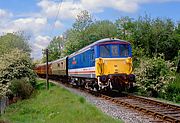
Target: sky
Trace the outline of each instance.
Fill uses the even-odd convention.
[[[137,19],[139,16],[143,16],[147,14],[154,18],[158,17],[165,18],[170,18],[176,22],[180,21],[180,0],[0,0],[0,35],[3,35],[7,33],[22,31],[27,35],[30,36],[29,44],[31,45],[32,49],[31,57],[35,59],[39,59],[43,56],[41,55],[42,49],[45,49],[54,36],[59,36],[63,34],[66,30],[71,28],[73,23],[74,23],[77,16],[82,10],[88,10],[91,15],[92,15],[94,19],[99,20],[107,20],[114,21],[121,17],[126,16]]]

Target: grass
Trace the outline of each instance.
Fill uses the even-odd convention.
[[[51,84],[49,91],[45,90],[44,88],[45,88],[43,80],[38,80],[38,85],[37,87],[38,91],[30,99],[17,102],[17,103],[11,105],[7,108],[6,113],[2,115],[0,119],[8,122],[17,123],[118,123],[122,121],[115,119],[114,119],[108,116],[103,113],[98,109],[92,105],[86,102],[85,98],[76,95],[63,88],[59,87],[56,86]]]

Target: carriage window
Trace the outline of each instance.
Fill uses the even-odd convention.
[[[119,55],[118,52],[118,45],[112,45],[112,56],[118,56]]]
[[[129,52],[128,45],[120,45],[120,56],[128,56],[129,54]]]
[[[106,45],[102,45],[104,46],[100,46],[100,57],[110,57],[110,46]]]

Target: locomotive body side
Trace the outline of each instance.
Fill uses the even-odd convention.
[[[68,73],[70,77],[74,77],[87,78],[95,78],[95,68],[94,51],[94,47],[90,47],[86,48],[69,56],[68,59]]]

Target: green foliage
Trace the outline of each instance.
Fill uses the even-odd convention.
[[[1,93],[0,95],[4,95],[11,90],[8,89],[11,83],[11,80],[16,79],[21,79],[23,77],[27,77],[32,86],[35,86],[35,78],[36,76],[33,70],[32,69],[31,58],[30,60],[29,54],[22,51],[18,49],[13,49],[8,53],[7,53],[0,57],[0,86],[1,84],[0,89],[1,89],[0,93]]]
[[[116,37],[117,30],[115,25],[111,22],[106,20],[102,21],[97,21],[89,25],[84,29],[80,31],[75,31],[77,30],[73,28],[73,29],[67,31],[65,37],[67,37],[65,45],[65,54],[68,55],[88,45],[96,41],[101,39],[106,38]]]
[[[161,93],[160,96],[162,98],[172,101],[180,103],[180,74],[177,74],[176,77],[175,81],[169,83],[169,84],[165,90],[165,93]]]
[[[85,11],[81,11],[77,16],[75,23],[73,24],[73,28],[75,31],[79,31],[80,32],[84,30],[91,25],[92,22],[93,24],[92,17],[89,13],[88,11],[84,10]]]
[[[176,67],[178,67],[178,63],[180,62],[180,51],[179,49],[178,54],[174,59],[173,62],[174,62]]]
[[[0,55],[4,55],[3,54],[8,52],[15,48],[16,48],[25,52],[30,53],[31,49],[27,41],[28,41],[28,37],[25,37],[23,33],[7,33],[6,35],[0,36],[0,43],[1,41],[0,46]]]
[[[174,30],[175,26],[174,22],[170,19],[159,19],[161,18],[151,19],[150,17],[146,16],[145,17],[141,17],[137,20],[134,23],[133,31],[131,32],[133,41],[133,45],[135,45],[135,47],[142,48],[144,48],[145,54],[143,54],[150,57],[155,56],[157,56],[157,54],[162,53],[165,55],[165,59],[170,60],[171,60],[177,55],[179,47],[180,47],[180,43],[177,38],[176,33]]]
[[[85,40],[88,40],[90,43],[104,38],[112,38],[116,37],[117,33],[117,29],[115,25],[110,21],[106,20],[101,20],[103,21],[98,21],[94,22],[89,28],[88,27],[85,33],[87,35],[87,39]]]
[[[11,91],[14,96],[21,97],[22,99],[26,99],[30,97],[33,91],[33,86],[29,83],[29,79],[27,78],[24,78],[20,79],[15,79],[10,82],[11,83],[10,88]]]
[[[132,33],[134,28],[135,22],[134,24],[133,19],[127,16],[125,17],[121,17],[120,19],[116,20],[115,24],[117,29],[117,38],[121,39],[126,40],[132,41],[133,40],[132,37]]]
[[[69,30],[67,30],[66,33],[66,37],[67,37],[64,51],[65,55],[68,55],[78,50],[79,48],[78,43],[79,45],[80,40],[79,42],[80,36],[81,33],[76,31],[72,29]]]
[[[49,49],[49,51],[48,60],[51,61],[55,60],[62,57],[63,55],[64,44],[64,40],[63,37],[54,37],[52,41],[50,43],[47,48]],[[44,53],[43,60],[41,61],[46,62],[46,56]]]
[[[163,58],[159,57],[158,57],[151,58],[142,58],[139,67],[135,69],[136,79],[137,77],[137,83],[142,92],[143,93],[152,96],[158,96],[158,93],[163,92],[161,93],[165,93],[165,89],[166,89],[168,84],[173,81],[174,77],[175,79],[174,73],[175,69],[172,66],[173,64],[164,60]]]
[[[77,17],[77,18],[74,24],[73,23],[73,28],[66,31],[65,34],[66,40],[64,52],[65,55],[68,55],[80,49],[88,44],[89,44],[89,40],[87,40],[88,35],[86,33],[87,28],[89,28],[93,22],[92,19],[91,15],[87,12],[89,11],[82,11]]]

